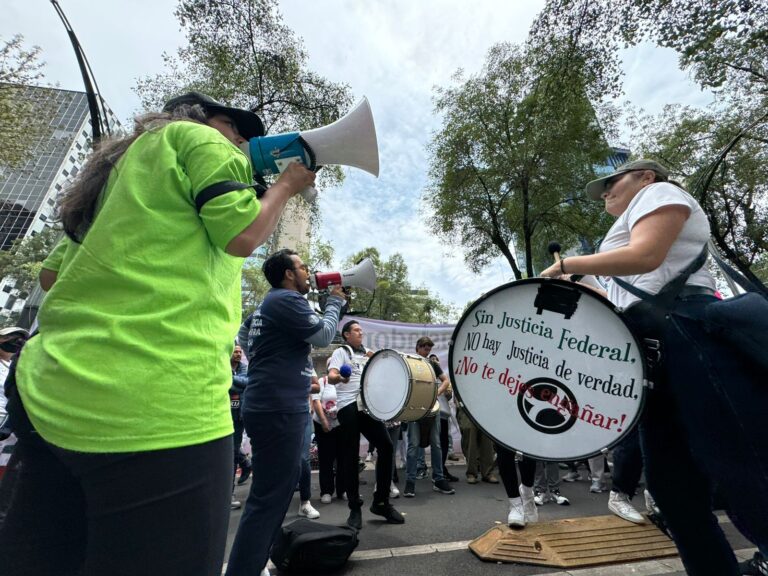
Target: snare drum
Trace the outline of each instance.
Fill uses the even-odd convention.
[[[437,405],[437,387],[435,383],[436,377],[429,361],[420,356],[401,353],[390,349],[382,349],[374,354],[368,359],[361,377],[361,394],[363,409],[376,420],[385,421],[396,420],[411,422],[430,414]]]
[[[589,289],[571,282],[539,278],[518,281],[503,285],[484,295],[468,308],[454,330],[449,355],[449,368],[457,399],[474,422],[498,444],[536,459],[559,461],[584,459],[613,446],[629,433],[639,420],[646,393],[645,356],[628,325],[608,300]]]

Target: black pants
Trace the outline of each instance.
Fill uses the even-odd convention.
[[[515,454],[511,451],[497,444],[496,446],[498,467],[505,489],[508,498],[515,498],[520,496],[517,471],[515,464]],[[520,472],[520,483],[531,488],[534,483],[536,464],[536,460],[525,457],[519,462]]]
[[[325,432],[320,424],[313,422],[318,452],[319,476],[320,491],[321,495],[326,494],[333,494],[335,489],[337,496],[340,498],[345,490],[343,482],[343,465],[340,456],[340,442],[339,427],[333,428],[329,432]]]
[[[440,438],[441,449],[441,453],[443,468],[444,476],[446,472],[446,464],[448,453],[449,447],[450,419],[441,417]]]
[[[360,507],[358,465],[360,436],[361,432],[368,441],[376,446],[378,457],[376,461],[376,481],[377,487],[374,496],[375,503],[388,502],[393,470],[393,450],[392,443],[384,423],[373,419],[363,412],[358,411],[356,403],[352,403],[341,409],[338,413],[342,466],[344,477],[344,486],[348,496],[350,508]]]
[[[50,446],[33,431],[19,431],[19,439],[0,488],[0,576],[104,576],[137,575],[220,576],[228,527],[232,469],[232,436],[193,446],[144,452],[99,454],[70,452]]]

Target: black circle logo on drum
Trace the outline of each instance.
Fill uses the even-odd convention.
[[[531,379],[525,386],[525,392],[518,395],[517,404],[520,413],[524,421],[535,430],[547,434],[560,434],[570,429],[576,423],[578,412],[578,406],[576,397],[570,389],[559,381],[546,377]]]

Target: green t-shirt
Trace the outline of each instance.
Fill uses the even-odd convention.
[[[191,122],[175,122],[141,136],[125,153],[111,173],[97,215],[81,245],[68,240],[56,280],[38,315],[40,334],[27,342],[18,367],[18,388],[31,420],[44,439],[59,447],[82,452],[120,452],[153,450],[198,444],[226,436],[233,431],[227,391],[231,383],[230,357],[239,322],[242,258],[226,255],[225,246],[258,216],[261,207],[252,189],[230,192],[208,201],[198,214],[194,200],[197,193],[221,181],[251,182],[250,164],[244,154],[214,129]]]

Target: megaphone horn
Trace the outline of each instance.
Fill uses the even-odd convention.
[[[363,288],[371,292],[375,290],[376,286],[376,273],[372,262],[368,257],[350,269],[338,272],[317,272],[310,275],[310,283],[312,287],[317,290],[322,290],[327,288],[332,285],[340,285],[344,287],[356,287]]]
[[[315,157],[315,162],[319,165],[330,165],[334,164],[351,166],[359,168],[375,176],[379,175],[379,166],[378,147],[375,127],[371,110],[368,100],[364,97],[360,103],[343,117],[330,125],[300,133],[301,137],[311,149]]]

